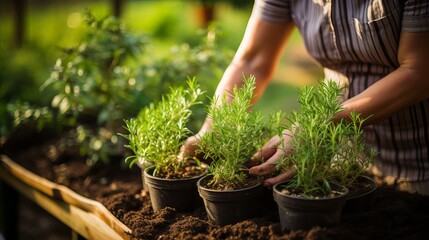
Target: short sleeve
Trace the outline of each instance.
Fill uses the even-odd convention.
[[[429,0],[408,0],[404,2],[402,25],[402,32],[422,32],[429,31]]]
[[[290,5],[290,1],[288,0],[255,0],[255,2],[252,15],[255,16],[259,17],[265,20],[273,22],[287,22],[291,21]]]

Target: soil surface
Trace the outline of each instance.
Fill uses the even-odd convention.
[[[33,134],[32,141],[22,142],[18,145],[15,139],[10,139],[2,150],[2,154],[6,154],[13,160],[30,170],[54,182],[65,185],[84,196],[98,201],[105,205],[115,216],[132,230],[132,239],[254,239],[367,239],[426,239],[429,235],[429,197],[401,192],[385,186],[380,186],[377,192],[373,206],[369,211],[343,215],[339,225],[331,228],[314,227],[308,231],[292,231],[282,230],[279,222],[276,203],[272,200],[271,190],[267,189],[265,202],[264,216],[221,227],[214,225],[208,221],[204,206],[188,214],[179,213],[171,208],[165,208],[155,213],[151,208],[149,197],[142,191],[140,170],[136,167],[129,169],[124,166],[122,157],[112,158],[109,166],[89,168],[85,160],[77,155],[76,149],[61,150],[59,139],[52,136],[46,137],[37,137]],[[20,228],[28,228],[35,225],[35,221],[46,223],[44,228],[37,227],[28,232],[20,229],[21,239],[52,239],[53,234],[60,239],[71,234],[64,226],[57,228],[59,222],[51,217],[46,220],[43,211],[25,201],[26,209],[21,209],[20,218]],[[46,236],[42,237],[40,231],[46,231]],[[52,229],[45,229],[50,225]]]

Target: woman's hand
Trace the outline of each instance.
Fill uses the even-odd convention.
[[[201,128],[198,133],[193,136],[189,137],[182,146],[181,149],[180,153],[178,157],[179,160],[183,160],[187,158],[191,158],[195,157],[200,160],[202,160],[204,156],[203,157],[203,153],[198,153],[199,146],[198,145],[199,140],[206,132],[210,130],[212,125],[212,121],[210,118],[206,118]]]
[[[198,144],[198,140],[200,136],[198,134],[188,138],[182,146],[181,149],[180,153],[178,157],[179,160],[183,160],[189,157],[191,157],[189,158],[195,157],[201,160],[202,156],[198,156],[197,151],[199,149]]]
[[[263,147],[260,152],[259,150],[252,158],[252,161],[266,161],[261,164],[250,168],[248,172],[252,175],[261,176],[269,176],[274,174],[278,172],[275,165],[281,157],[285,154],[290,154],[292,150],[290,149],[289,144],[292,137],[292,133],[288,130],[284,130],[281,139],[279,136],[275,136],[268,141]],[[277,175],[264,180],[264,186],[272,186],[277,183],[285,181],[290,179],[294,176],[295,172],[293,169],[290,169]]]

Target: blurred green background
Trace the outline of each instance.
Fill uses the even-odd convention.
[[[66,47],[75,44],[81,35],[82,11],[87,7],[97,16],[103,16],[114,13],[114,1],[104,1],[72,0],[67,1],[19,0],[17,1],[7,1],[0,9],[0,36],[1,92],[2,102],[17,99],[36,101],[46,101],[47,96],[41,96],[38,92],[38,87],[49,76],[50,70],[58,55],[58,47]],[[196,42],[196,31],[204,27],[204,23],[200,16],[203,6],[202,1],[194,0],[145,0],[133,1],[122,1],[120,17],[130,31],[137,33],[145,33],[152,37],[153,43],[161,53],[167,53],[168,48],[175,44],[186,42],[191,44]],[[221,44],[226,47],[235,50],[239,44],[249,16],[253,2],[252,0],[232,1],[214,1],[214,12],[213,21],[223,33]],[[296,71],[289,73],[283,68],[288,64],[299,65],[306,61],[311,62],[304,51],[299,34],[295,32],[280,67],[279,73],[274,81],[299,84],[308,83],[309,76],[298,76]],[[16,8],[14,4],[23,4],[23,24],[22,43],[17,43],[16,34]],[[310,73],[314,73],[314,66],[310,66]]]
[[[53,113],[74,114],[56,108],[54,103],[57,96],[62,96],[70,91],[70,86],[48,87],[42,91],[41,87],[55,72],[56,63],[63,55],[62,48],[74,48],[85,42],[87,31],[84,21],[84,10],[89,10],[99,19],[113,14],[121,20],[131,34],[147,36],[142,58],[130,63],[124,63],[128,68],[139,67],[138,71],[144,72],[141,95],[146,96],[145,102],[137,97],[131,103],[134,110],[147,106],[148,101],[155,100],[165,91],[165,85],[182,82],[187,75],[195,75],[208,94],[212,93],[226,66],[240,42],[252,9],[253,0],[85,0],[0,0],[0,147],[4,144],[7,138],[13,131],[14,126],[31,118],[50,125],[60,124],[65,118],[54,117]],[[298,32],[295,31],[286,49],[274,78],[254,108],[268,114],[281,110],[288,112],[297,107],[298,88],[304,85],[315,84],[321,76],[321,70],[307,54]],[[104,157],[108,159],[112,152],[111,144],[123,146],[116,134],[117,130],[105,118],[116,114],[117,119],[131,117],[138,113],[120,111],[116,108],[107,108],[98,113],[97,127],[86,123],[78,123],[71,137],[79,141],[80,150],[92,164]],[[140,79],[127,76],[124,81],[133,86]],[[110,97],[110,104],[121,105],[114,96],[104,94],[100,97]],[[130,93],[128,88],[118,89],[117,93]],[[112,78],[113,83],[120,84],[121,78]],[[151,76],[147,72],[155,72],[155,76]],[[195,130],[200,122],[196,121]],[[94,98],[99,95],[87,95]],[[96,105],[104,103],[95,101]],[[111,92],[116,93],[114,87]]]
[[[117,111],[116,106],[98,112],[98,128],[109,129],[110,122],[101,124],[101,119],[114,114],[123,119],[137,115],[137,110],[154,101],[167,90],[166,86],[185,81],[186,76],[195,76],[207,93],[211,95],[225,68],[239,45],[253,6],[253,0],[109,0],[16,0],[4,2],[0,8],[0,130],[2,142],[11,131],[12,127],[31,118],[38,120],[45,111],[55,110],[55,97],[62,96],[70,90],[70,86],[40,88],[48,79],[52,79],[56,64],[66,49],[78,48],[88,43],[88,32],[93,31],[85,26],[85,11],[90,11],[97,19],[103,19],[108,16],[116,16],[124,25],[128,34],[145,38],[143,54],[132,61],[125,61],[115,69],[115,75],[118,69],[137,69],[133,76],[123,76],[124,81],[130,83],[127,89],[123,89],[113,94],[132,94],[138,98],[122,104],[135,110],[126,112]],[[307,54],[299,33],[295,30],[282,58],[275,76],[255,108],[267,115],[282,110],[288,113],[297,106],[298,87],[316,83],[321,76],[321,70]],[[131,82],[141,79],[142,92],[146,96],[143,100],[138,92],[130,90]],[[55,111],[65,114],[75,114],[65,111],[71,108],[72,104],[65,109]],[[121,83],[121,78],[114,78],[115,86]],[[193,131],[197,129],[200,122],[196,121]],[[107,98],[121,99],[111,94]],[[81,86],[72,86],[73,91]],[[154,72],[156,76],[150,76],[150,72]],[[103,95],[95,100],[107,97]],[[81,113],[82,108],[75,108]],[[51,113],[45,115],[53,118]]]

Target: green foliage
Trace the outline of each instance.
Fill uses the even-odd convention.
[[[52,111],[47,107],[35,108],[31,106],[27,103],[23,103],[18,101],[14,104],[7,105],[7,111],[13,113],[13,124],[16,126],[24,124],[30,121],[33,121],[37,123],[37,129],[41,129],[45,127],[49,124],[52,124],[54,119],[54,115]]]
[[[59,109],[60,113],[70,113],[75,116],[83,114],[96,114],[98,124],[108,124],[109,121],[114,121],[121,118],[121,113],[128,109],[123,109],[126,105],[118,106],[123,102],[129,102],[132,98],[133,92],[136,91],[133,84],[134,71],[130,67],[126,66],[126,61],[131,57],[136,57],[142,53],[142,49],[145,43],[145,39],[140,37],[136,37],[126,31],[123,25],[116,19],[112,17],[108,17],[98,20],[90,12],[86,12],[85,19],[86,24],[90,29],[82,42],[77,46],[72,48],[64,49],[64,55],[58,59],[55,65],[50,77],[44,84],[41,89],[51,85],[59,93],[52,99],[52,106]]]
[[[172,79],[176,81],[181,81],[189,76],[195,76],[201,83],[204,89],[214,90],[218,81],[232,58],[233,54],[231,50],[224,49],[219,46],[217,42],[221,31],[215,27],[209,27],[208,29],[198,31],[199,41],[196,46],[191,47],[188,43],[179,44],[171,47],[169,52],[166,56],[159,58],[152,56],[147,57],[143,59],[143,63],[139,69],[140,77],[151,77],[147,84],[153,84],[160,88],[162,92],[166,92],[171,85],[176,83]],[[215,93],[213,91],[207,94]]]
[[[178,161],[178,156],[180,152],[180,147],[184,142],[191,132],[186,126],[191,114],[190,108],[194,105],[199,103],[198,98],[202,93],[194,78],[188,82],[189,89],[185,89],[181,87],[171,89],[170,93],[157,104],[151,104],[143,109],[141,111],[136,118],[125,120],[126,125],[126,129],[129,133],[128,135],[120,134],[130,142],[126,147],[133,151],[135,155],[129,157],[125,160],[130,161],[130,167],[137,161],[143,166],[149,163],[155,167],[153,174],[155,177],[160,173],[176,173],[179,168],[186,164],[186,161]]]
[[[204,153],[205,157],[213,160],[210,166],[210,171],[213,176],[212,180],[209,184],[213,186],[224,186],[227,188],[231,188],[242,185],[246,178],[245,170],[246,168],[245,164],[264,142],[266,133],[269,132],[269,124],[265,122],[262,113],[258,111],[250,111],[251,103],[255,86],[255,78],[251,76],[248,78],[244,77],[244,85],[240,88],[234,87],[232,95],[233,98],[231,102],[227,102],[225,94],[222,99],[213,99],[208,111],[208,115],[213,121],[210,131],[206,132],[199,140],[200,151]],[[222,102],[219,106],[218,100]]]
[[[46,62],[46,53],[42,52],[32,51],[28,49],[20,49],[22,50],[17,50],[12,53],[5,51],[0,52],[0,79],[0,99],[2,100],[0,103],[0,136],[7,136],[10,127],[13,123],[13,116],[16,112],[13,112],[11,117],[8,110],[11,102],[17,102],[17,105],[21,105],[25,102],[36,102],[40,104],[45,104],[49,102],[49,94],[45,94],[41,96],[37,90],[40,85],[43,81],[39,80],[45,78],[45,71],[43,67]]]
[[[41,88],[45,92],[54,93],[50,106],[37,106],[27,103],[18,102],[7,106],[15,126],[25,123],[35,123],[41,128],[54,125],[63,126],[73,126],[75,133],[75,145],[79,145],[81,154],[88,157],[88,164],[92,165],[101,162],[107,164],[112,155],[125,155],[124,139],[117,137],[116,133],[123,131],[122,120],[136,116],[140,109],[152,103],[160,101],[162,94],[168,91],[170,87],[184,86],[188,75],[194,75],[204,80],[204,88],[210,92],[214,91],[215,79],[219,79],[229,60],[232,56],[231,51],[221,50],[216,43],[216,29],[209,29],[201,35],[201,44],[193,47],[184,44],[179,47],[173,47],[174,51],[170,54],[159,56],[151,46],[148,37],[137,36],[129,32],[120,21],[112,17],[97,19],[89,12],[85,13],[86,32],[81,41],[74,47],[63,49],[63,54],[57,60],[49,78],[45,82]],[[195,128],[202,122],[204,109],[195,106],[195,110],[198,114],[187,123]]]
[[[200,42],[192,48],[189,44],[185,43],[171,47],[169,54],[159,58],[150,57],[143,60],[143,63],[138,70],[137,79],[146,83],[145,87],[152,91],[146,91],[147,99],[158,100],[161,93],[166,93],[171,86],[184,86],[188,76],[193,76],[198,79],[202,89],[206,91],[208,96],[212,96],[220,78],[233,56],[233,51],[220,47],[217,42],[219,38],[219,29],[210,26],[207,30],[200,30],[199,33]],[[203,99],[204,103],[193,108],[194,117],[189,126],[194,132],[200,127],[205,116],[204,105],[208,104],[207,99]]]
[[[135,71],[127,65],[127,61],[136,60],[146,43],[146,39],[142,37],[137,37],[126,31],[124,25],[113,17],[106,17],[98,20],[88,10],[85,14],[85,23],[89,29],[81,42],[75,47],[64,49],[62,57],[58,58],[50,77],[41,87],[43,89],[47,88],[54,89],[57,94],[52,99],[51,106],[58,111],[59,115],[64,115],[63,119],[67,119],[67,123],[77,123],[77,142],[81,147],[81,153],[88,156],[88,164],[95,164],[100,160],[107,163],[110,155],[114,153],[118,155],[120,151],[117,146],[117,137],[113,134],[119,127],[119,123],[124,116],[128,116],[133,113],[128,104],[133,101],[138,93],[134,85]]]
[[[362,119],[357,113],[353,112],[350,115],[351,121],[346,123],[340,123],[346,125],[346,129],[344,135],[347,136],[340,140],[341,150],[336,154],[331,167],[331,181],[336,182],[344,186],[348,187],[352,185],[358,176],[364,173],[372,162],[377,153],[374,149],[369,149],[369,148],[364,141],[363,136],[363,129],[362,125],[366,119]]]
[[[311,87],[306,87],[302,89],[300,93],[299,102],[301,107],[299,112],[293,112],[289,120],[291,124],[288,129],[293,133],[290,147],[293,149],[293,153],[285,155],[279,162],[277,167],[284,170],[294,167],[296,171],[295,177],[287,187],[297,189],[301,192],[303,196],[313,196],[317,194],[326,194],[330,192],[330,187],[329,182],[341,180],[341,183],[352,180],[358,175],[362,173],[367,165],[364,160],[363,154],[366,149],[362,136],[362,124],[365,119],[361,119],[358,114],[352,113],[350,120],[342,120],[338,122],[333,121],[337,113],[343,110],[339,98],[343,90],[334,81],[322,82],[321,80],[319,88]]]

